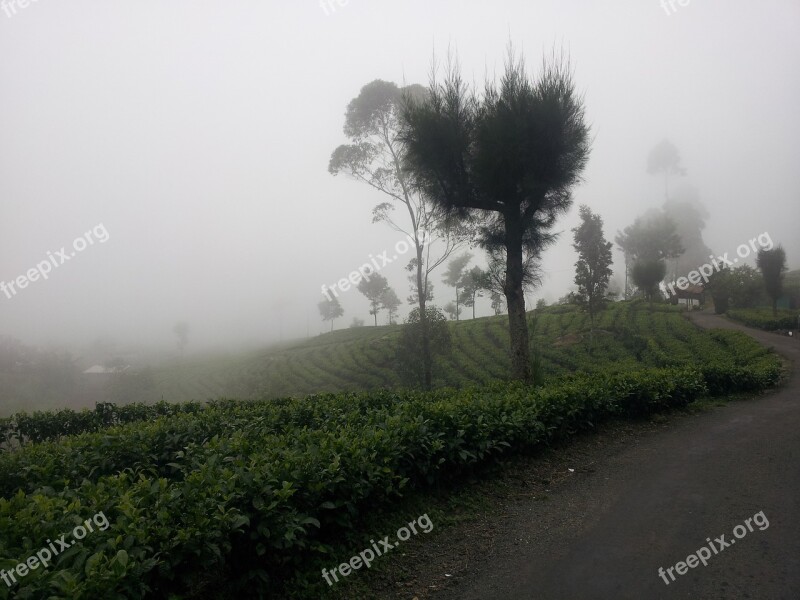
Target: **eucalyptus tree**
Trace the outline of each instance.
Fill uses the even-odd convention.
[[[426,304],[432,297],[430,274],[447,259],[453,251],[467,240],[468,232],[462,223],[453,221],[421,191],[413,175],[403,168],[407,149],[399,135],[402,124],[402,106],[405,98],[425,99],[429,92],[421,85],[411,85],[400,88],[395,83],[376,80],[362,87],[358,96],[351,100],[345,114],[344,133],[349,142],[336,148],[331,155],[328,169],[333,176],[344,174],[371,187],[385,196],[386,200],[373,207],[373,222],[383,222],[412,239],[415,247],[415,255],[408,264],[408,270],[414,272],[410,301],[419,306],[419,326],[422,349],[423,380],[426,388],[431,388],[431,370],[430,341],[428,333]]]

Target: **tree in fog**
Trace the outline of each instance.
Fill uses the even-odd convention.
[[[446,304],[443,308],[444,312],[449,316],[451,320],[458,320],[459,314],[460,316],[461,311],[460,307],[455,303],[451,301]]]
[[[665,200],[669,200],[669,180],[671,176],[676,175],[682,176],[686,174],[686,169],[681,166],[679,153],[677,149],[670,141],[665,139],[654,147],[648,155],[647,164],[647,172],[650,174],[661,174],[664,178]]]
[[[683,186],[672,194],[672,198],[664,203],[662,211],[675,225],[675,231],[679,238],[684,251],[672,260],[672,267],[669,277],[673,281],[707,263],[713,251],[704,243],[703,234],[709,214],[699,199],[697,192],[689,186]]]
[[[505,307],[505,303],[503,295],[499,292],[490,290],[490,305],[494,312],[495,316],[501,315]]]
[[[427,90],[418,84],[401,88],[390,82],[375,80],[362,88],[358,96],[349,102],[345,115],[344,133],[350,142],[336,148],[330,157],[329,172],[333,175],[344,174],[366,184],[388,198],[373,208],[373,222],[385,222],[394,230],[405,234],[414,240],[415,255],[406,267],[415,273],[412,279],[415,292],[412,297],[420,309],[424,379],[430,388],[431,364],[426,323],[426,302],[432,298],[430,278],[431,273],[446,260],[457,247],[467,240],[469,232],[464,224],[451,219],[421,192],[413,174],[403,169],[406,147],[399,135],[402,123],[402,105],[406,98],[426,98]],[[436,251],[432,252],[433,242],[437,242]],[[400,215],[393,211],[400,207]]]
[[[442,280],[445,284],[455,289],[455,307],[456,321],[461,313],[460,304],[460,288],[463,274],[466,267],[474,255],[470,253],[464,253],[450,260]]]
[[[773,316],[777,316],[777,302],[783,292],[783,281],[786,270],[787,272],[786,255],[781,244],[770,250],[763,249],[759,250],[756,263],[762,274],[765,289],[771,300]]]
[[[404,384],[426,389],[427,385],[422,367],[422,358],[419,351],[422,335],[420,314],[419,309],[415,307],[411,311],[401,331],[396,353],[397,371]],[[440,309],[433,305],[429,305],[426,309],[428,312],[426,320],[430,336],[430,344],[431,354],[435,375],[440,359],[452,352],[452,343],[450,331],[446,318]]]
[[[605,300],[606,292],[611,274],[612,254],[612,243],[606,241],[603,234],[603,221],[601,217],[590,210],[588,206],[582,205],[579,210],[581,224],[572,230],[574,235],[573,247],[578,253],[578,260],[575,264],[576,269],[575,282],[578,287],[577,297],[580,304],[586,308],[590,317],[590,341],[593,335],[595,316]]]
[[[523,61],[515,59],[510,51],[500,85],[488,81],[482,95],[468,89],[455,62],[450,64],[444,81],[438,82],[434,75],[427,96],[412,99],[406,104],[403,137],[407,148],[406,163],[424,193],[448,214],[464,219],[477,214],[481,221],[481,242],[487,246],[500,245],[506,250],[506,278],[504,289],[508,309],[513,377],[526,382],[532,381],[523,281],[525,248],[540,248],[541,239],[571,206],[571,188],[579,182],[590,152],[589,129],[585,122],[583,99],[577,94],[568,61],[554,57],[545,63],[537,78],[530,78]]]
[[[482,296],[482,292],[490,289],[489,274],[476,266],[463,274],[461,283],[462,291],[462,302],[464,306],[472,308],[472,318],[475,319],[475,311],[476,299]]]
[[[631,270],[631,276],[635,284],[642,292],[649,302],[652,311],[653,300],[659,295],[659,285],[663,279],[666,273],[666,264],[662,259],[646,258],[636,261]]]
[[[734,308],[753,308],[762,304],[767,299],[762,276],[756,269],[748,265],[742,265],[733,269],[724,266],[720,269],[711,274],[708,279],[708,283],[704,287],[710,294],[713,300],[716,314],[724,314],[731,304]]]
[[[615,237],[615,241],[625,257],[626,278],[625,283],[625,298],[629,298],[629,287],[628,276],[632,274],[632,269],[635,264],[643,261],[650,262],[664,262],[664,272],[662,279],[666,274],[666,261],[680,256],[685,251],[683,246],[674,221],[662,211],[655,210],[635,219],[634,223],[627,227]]]
[[[388,316],[388,321],[390,325],[395,323],[395,318],[397,314],[397,310],[400,306],[401,302],[396,293],[390,286],[383,293],[380,300],[380,304],[382,308],[386,309]]]
[[[185,348],[188,341],[189,326],[187,322],[183,321],[179,321],[173,328],[173,332],[177,338],[178,347],[180,352],[183,353]]]
[[[387,279],[379,274],[375,273],[368,278],[365,278],[360,281],[357,288],[368,300],[371,306],[370,315],[373,315],[375,320],[374,323],[377,327],[377,317],[379,310],[383,307],[382,303],[384,295],[390,288],[389,287]]]
[[[326,297],[324,300],[318,303],[318,308],[323,321],[331,321],[331,331],[333,331],[334,320],[342,316],[344,312],[337,297],[329,298]]]

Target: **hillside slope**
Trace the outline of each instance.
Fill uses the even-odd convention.
[[[155,371],[156,389],[150,400],[184,401],[224,397],[244,398],[298,396],[320,392],[354,391],[403,386],[395,370],[394,357],[401,325],[339,330],[276,349],[216,360],[206,360],[164,367]],[[652,315],[647,305],[640,302],[617,302],[609,305],[597,320],[593,353],[590,348],[588,316],[574,306],[553,306],[539,311],[533,345],[541,355],[545,380],[549,381],[575,373],[628,370],[642,366],[674,366],[702,362],[728,347],[724,336],[700,331],[684,318],[677,307],[656,304]],[[434,378],[435,386],[460,386],[509,379],[507,316],[501,315],[449,323],[453,340],[453,353],[440,361]]]

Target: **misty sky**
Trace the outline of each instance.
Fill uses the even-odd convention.
[[[331,284],[402,238],[383,224],[371,224],[371,208],[384,199],[363,185],[326,171],[331,151],[342,142],[343,111],[363,85],[375,79],[426,84],[433,55],[456,49],[465,75],[479,84],[501,72],[509,39],[521,50],[533,72],[554,46],[569,50],[594,137],[592,154],[569,216],[560,221],[561,241],[544,255],[545,285],[531,297],[555,300],[571,287],[576,256],[569,244],[581,202],[603,215],[608,239],[644,211],[663,204],[663,181],[645,172],[647,153],[665,137],[679,148],[688,177],[711,214],[704,241],[719,254],[765,231],[786,248],[791,269],[800,266],[798,193],[800,189],[800,8],[798,1],[692,1],[668,16],[657,0],[602,2],[552,0],[473,2],[407,0],[388,2],[353,0],[326,13],[316,0],[273,1],[141,0],[37,0],[10,17],[0,10],[0,199],[0,281],[11,281],[101,223],[109,235],[105,243],[95,243],[9,299],[0,294],[0,331],[31,343],[86,343],[102,335],[138,343],[173,343],[172,327],[178,319],[190,322],[190,347],[259,343],[324,331],[317,309],[322,283]],[[341,296],[345,314],[336,327],[344,327],[356,316],[369,321],[367,301],[353,289]],[[403,300],[409,295],[403,259],[382,270]],[[443,306],[454,294],[435,276],[434,303]],[[490,314],[489,300],[479,300],[478,315]]]

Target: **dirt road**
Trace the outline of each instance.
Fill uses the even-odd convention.
[[[796,363],[790,381],[779,390],[754,399],[738,401],[685,420],[667,430],[648,435],[633,447],[624,447],[595,463],[593,472],[578,473],[550,494],[547,502],[532,502],[518,508],[501,524],[505,532],[489,554],[445,590],[430,596],[436,600],[478,600],[567,599],[638,600],[691,598],[707,600],[723,599],[800,600],[800,360],[800,340],[745,328],[714,315],[695,313],[691,317],[699,326],[741,329]],[[675,582],[667,575],[669,586],[659,575],[659,566],[666,570],[708,544],[707,537],[719,552],[683,575],[674,570]],[[733,530],[762,510],[770,525],[762,530],[753,523],[739,540]]]

